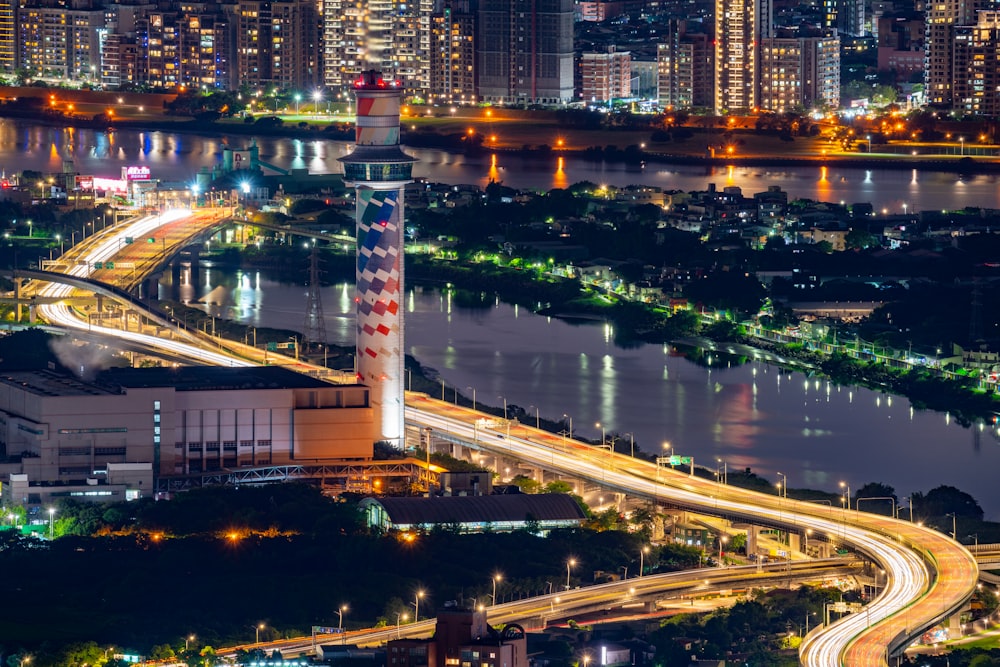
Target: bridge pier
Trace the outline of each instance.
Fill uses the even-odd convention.
[[[21,289],[25,279],[15,276],[13,279],[14,285],[14,294],[16,301],[16,322],[20,322],[23,316],[22,309],[22,305],[20,300],[21,296]]]

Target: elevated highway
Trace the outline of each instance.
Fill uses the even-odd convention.
[[[790,583],[813,582],[852,576],[860,572],[861,564],[853,559],[837,558],[831,559],[720,568],[707,568],[646,576],[580,588],[499,604],[487,608],[488,619],[491,624],[519,623],[528,627],[542,629],[549,622],[581,615],[637,609],[653,614],[664,601],[707,596],[734,589],[786,586]],[[222,656],[235,654],[239,650],[262,648],[268,651],[279,650],[285,658],[303,655],[314,650],[316,643],[348,642],[362,646],[379,646],[392,639],[424,637],[433,633],[435,621],[430,619],[404,625],[334,634],[325,634],[307,638],[280,640],[262,645],[240,645],[219,651]]]
[[[477,427],[484,414],[416,394],[407,394],[407,425],[428,429],[467,446],[525,462],[648,500],[708,514],[779,527],[792,532],[814,531],[812,539],[823,539],[853,548],[879,564],[886,572],[887,582],[880,595],[866,607],[865,613],[846,617],[808,636],[800,651],[802,663],[811,667],[845,665],[852,667],[882,666],[901,655],[906,646],[926,629],[961,610],[974,591],[978,575],[976,560],[961,545],[937,532],[908,522],[861,512],[801,502],[722,485],[599,448],[520,425],[501,432]],[[42,306],[44,318],[60,326],[83,329],[113,337],[135,340],[172,354],[182,354],[199,363],[222,365],[246,365],[260,362],[222,349],[218,338],[197,338],[183,341],[137,332],[100,328],[79,319],[68,306],[57,304]],[[86,262],[66,265],[73,280],[85,278],[95,257],[115,257],[121,237],[112,236],[94,246]],[[73,285],[49,285],[35,292],[47,299],[72,295]],[[129,302],[138,311],[148,313],[150,318],[177,331],[176,324],[140,304]],[[83,289],[93,289],[89,282],[79,282]],[[90,275],[102,281],[106,276]]]
[[[866,607],[866,614],[843,618],[825,630],[809,636],[800,650],[804,665],[882,665],[900,656],[907,646],[925,630],[959,611],[973,594],[979,573],[974,557],[961,545],[937,532],[912,523],[868,513],[802,502],[727,486],[565,438],[519,424],[502,431],[477,427],[482,414],[422,395],[410,395],[407,401],[407,421],[420,428],[426,428],[466,442],[469,447],[514,459],[653,501],[712,515],[777,526],[793,532],[813,531],[812,537],[850,546],[879,564],[887,572],[887,584],[880,595]]]

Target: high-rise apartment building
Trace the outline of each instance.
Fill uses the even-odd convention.
[[[226,16],[219,13],[198,14],[190,13],[183,16],[179,26],[180,39],[179,50],[181,76],[180,80],[183,85],[209,91],[216,90],[233,90],[239,88],[239,82],[233,78],[231,69],[232,55],[231,26]]]
[[[574,91],[573,54],[573,0],[480,0],[477,40],[480,96],[483,101],[505,104],[562,104],[572,100]]]
[[[673,19],[669,23],[665,38],[657,47],[657,91],[658,105],[663,109],[711,108],[714,104],[714,78],[712,41],[709,35],[701,32],[688,32],[689,25],[685,20]]]
[[[100,65],[101,32],[104,27],[104,11],[99,9],[69,9],[58,6],[42,6],[39,2],[21,5],[16,11],[17,66],[25,68],[33,74],[74,80],[97,79]]]
[[[430,72],[430,91],[429,100],[447,104],[475,103],[477,99],[476,59],[475,46],[475,15],[470,12],[467,0],[447,2],[440,12],[433,15],[431,26]]]
[[[819,105],[835,108],[839,105],[839,84],[840,44],[838,37],[774,37],[761,40],[760,52],[760,85],[759,108],[779,113],[799,108],[807,109]]]
[[[933,0],[927,3],[925,11],[925,62],[924,66],[925,88],[928,104],[949,108],[953,107],[953,82],[955,78],[954,59],[955,27],[961,25],[972,25],[975,21],[975,0]]]
[[[144,70],[138,74],[139,80],[150,85],[171,89],[181,84],[180,59],[179,17],[176,12],[166,12],[154,11],[140,19],[137,26],[139,38],[145,47],[146,57]]]
[[[320,84],[319,37],[317,7],[315,0],[238,0],[233,10],[236,36],[234,70],[238,81],[250,86],[272,87],[287,90],[308,90]]]
[[[14,0],[0,0],[0,72],[12,72],[17,66],[17,60],[15,46],[16,33],[15,28],[15,11]]]
[[[715,0],[716,33],[715,38],[715,97],[714,110],[716,114],[723,115],[733,111],[750,111],[758,105],[759,43],[764,25],[764,37],[769,36],[770,16],[766,9],[760,6],[758,0]]]
[[[615,46],[609,46],[605,52],[586,52],[581,54],[580,69],[581,80],[580,97],[585,103],[605,105],[616,99],[631,97],[631,57],[629,51],[617,51]]]
[[[953,106],[970,114],[994,116],[1000,115],[1000,11],[978,11],[978,22],[972,26],[956,26],[954,32],[954,73]]]
[[[323,0],[323,57],[324,85],[333,91],[346,92],[362,72],[371,69],[392,71],[405,81],[409,93],[418,97],[427,97],[430,88],[431,68],[431,25],[433,10],[433,0],[416,0],[410,3],[403,0]]]

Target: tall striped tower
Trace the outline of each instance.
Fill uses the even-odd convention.
[[[405,185],[411,181],[412,165],[416,160],[400,150],[400,104],[403,88],[401,81],[384,78],[378,71],[364,71],[354,83],[356,102],[356,145],[351,154],[339,159],[344,164],[345,181],[355,187],[357,239],[356,292],[357,346],[356,363],[359,380],[370,388],[371,404],[375,412],[376,439],[387,441],[401,449],[404,444],[404,332],[402,299],[404,286],[404,224],[403,209]]]

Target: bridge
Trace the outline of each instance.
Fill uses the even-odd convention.
[[[478,427],[482,417],[493,417],[418,394],[407,394],[406,419],[409,426],[433,434],[456,447],[463,447],[566,475],[652,502],[760,525],[771,525],[799,535],[810,529],[815,538],[848,546],[875,562],[886,571],[887,582],[880,595],[866,606],[866,614],[848,616],[809,634],[799,650],[802,663],[809,666],[858,665],[885,665],[898,658],[916,636],[961,610],[974,592],[979,572],[974,557],[958,543],[937,532],[909,522],[868,513],[802,502],[733,487],[693,476],[522,425],[507,425],[504,432]],[[172,354],[184,354],[201,363],[229,365],[262,363],[256,358],[242,356],[250,351],[224,347],[222,340],[207,336],[182,341],[172,336],[181,330],[170,319],[131,299],[128,305],[155,323],[169,327],[172,337],[106,328],[98,330],[105,335],[135,340]],[[118,257],[113,250],[122,247],[118,230],[104,232],[64,279],[78,281],[94,262]],[[69,307],[61,305],[40,306],[46,319],[61,326],[96,330],[91,323],[81,321]],[[49,285],[36,293],[44,297],[72,296],[73,284]],[[208,224],[196,215],[191,218],[189,234],[196,236]],[[79,289],[94,289],[89,282],[80,282]],[[162,241],[161,253],[167,253],[167,240]],[[158,227],[161,221],[143,223]],[[102,281],[103,275],[88,276]]]

